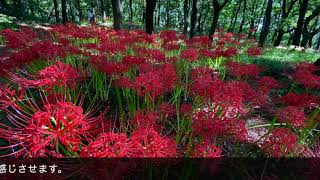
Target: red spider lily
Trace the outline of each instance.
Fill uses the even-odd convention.
[[[262,54],[261,49],[257,47],[251,47],[247,49],[247,54],[250,56],[258,56]]]
[[[282,97],[283,103],[290,106],[305,107],[305,108],[312,107],[317,106],[315,105],[319,103],[318,102],[317,97],[312,95],[306,94],[301,94],[301,95],[294,93],[290,93]]]
[[[154,69],[144,73],[140,74],[135,80],[133,84],[134,89],[137,90],[138,95],[143,97],[146,95],[148,95],[153,99],[168,92],[174,88],[175,87],[176,77],[174,66],[171,64],[165,64],[167,65],[163,65],[160,69]],[[140,70],[142,67],[144,66],[140,66]]]
[[[260,67],[256,65],[252,64],[241,64],[237,62],[228,62],[227,65],[227,67],[229,71],[230,75],[231,75],[238,78],[245,77],[256,77],[261,73],[263,69]]]
[[[1,31],[0,34],[5,37],[6,41],[6,46],[10,48],[16,49],[21,48],[25,48],[31,44],[32,44],[33,40],[37,37],[35,33],[30,29],[25,28],[24,30],[20,32],[16,32],[10,29],[6,29]]]
[[[200,49],[199,51],[199,55],[203,57],[213,58],[215,54],[214,53],[213,51],[208,50],[204,49]]]
[[[320,76],[318,76],[314,74],[310,71],[309,71],[302,69],[298,69],[294,72],[293,76],[294,80],[298,83],[303,85],[307,88],[311,88],[318,89],[320,88]]]
[[[156,131],[151,128],[147,128],[149,129],[139,129],[133,132],[131,138],[132,143],[139,149],[137,149],[137,153],[135,157],[143,157],[156,158],[163,157],[168,158],[177,156],[176,145],[175,141],[165,137],[160,136]]]
[[[108,133],[103,133],[101,134],[92,142],[86,147],[85,146],[80,154],[81,157],[108,158],[125,157],[132,157],[135,150],[133,144],[131,143],[129,138],[127,138],[126,134],[122,133],[118,133],[118,134],[111,132],[106,132]]]
[[[129,56],[124,56],[122,59],[123,64],[130,65],[128,66],[138,65],[142,64],[146,62],[146,60],[147,59],[136,56],[133,56],[127,55]]]
[[[164,50],[169,51],[179,50],[180,48],[180,46],[176,43],[165,43],[167,44],[163,44],[162,47]]]
[[[179,115],[182,117],[187,118],[185,117],[190,117],[191,114],[192,116],[192,111],[193,109],[192,104],[188,104],[185,103],[181,104],[179,111]]]
[[[271,134],[267,137],[262,146],[263,150],[270,154],[274,157],[280,157],[288,155],[288,154],[294,150],[297,144],[297,138],[293,132],[286,128],[277,128],[273,130],[272,130]]]
[[[125,63],[119,62],[112,62],[108,61],[101,56],[91,56],[91,60],[90,62],[95,68],[96,69],[101,72],[105,73],[110,76],[115,75],[119,75],[128,71],[129,69],[128,65],[123,64]]]
[[[265,76],[260,78],[258,83],[259,83],[260,88],[262,88],[268,90],[279,87],[279,86],[276,80],[273,78],[269,76]]]
[[[293,106],[288,106],[281,110],[278,116],[279,121],[281,122],[285,122],[291,124],[293,127],[298,128],[296,127],[301,127],[304,123],[306,119],[304,112],[301,108]]]
[[[161,120],[158,113],[154,112],[146,112],[138,111],[134,118],[134,122],[137,126],[139,128],[143,128],[147,129],[148,128],[152,128],[160,132],[162,128],[161,124]]]
[[[235,47],[230,47],[224,52],[224,56],[226,57],[230,57],[234,56],[238,54],[238,49]]]
[[[190,62],[192,61],[196,61],[198,58],[198,54],[197,50],[193,49],[189,48],[191,49],[187,49],[181,52],[180,57],[182,59],[186,60]]]
[[[17,100],[17,98],[15,96],[15,90],[10,89],[8,84],[4,85],[0,84],[1,85],[0,88],[0,110],[7,110],[10,106],[12,107],[16,107],[15,104],[15,103]]]
[[[16,108],[7,112],[8,122],[12,124],[10,127],[4,123],[1,123],[0,137],[6,140],[12,145],[0,148],[5,149],[12,149],[13,153],[5,155],[6,156],[15,155],[22,152],[27,152],[29,156],[35,156],[44,149],[54,150],[58,153],[60,148],[57,144],[61,144],[72,152],[77,152],[82,141],[86,139],[86,134],[90,127],[90,123],[94,122],[94,118],[90,118],[91,114],[85,114],[80,106],[77,106],[69,102],[58,102],[55,104],[45,104],[43,109],[41,109],[31,100],[27,100],[26,103],[21,102],[27,110],[23,110],[23,108]]]
[[[168,42],[177,41],[178,39],[177,32],[172,30],[166,30],[164,31],[163,31],[160,33],[160,37],[163,41],[164,44],[167,44]]]
[[[45,87],[49,89],[49,90],[53,88],[54,86],[65,87],[70,87],[75,88],[77,84],[77,79],[78,81],[81,77],[81,76],[78,70],[70,65],[58,61],[53,65],[49,66],[39,71],[38,75],[35,78],[35,80],[30,80],[26,78],[22,77],[18,76],[20,75],[11,74],[11,77],[12,81],[20,85],[21,88],[34,87]]]
[[[315,72],[320,70],[320,67],[317,66],[311,63],[303,62],[299,62],[301,63],[297,63],[295,66],[295,69],[298,70],[302,70],[306,71]]]
[[[165,102],[164,102],[161,104],[160,105],[158,109],[160,116],[165,119],[173,119],[175,116],[177,111],[175,106],[169,103]]]
[[[222,153],[222,150],[213,144],[205,144],[201,145],[197,144],[195,148],[195,153],[194,151],[192,157],[199,158],[220,158]]]

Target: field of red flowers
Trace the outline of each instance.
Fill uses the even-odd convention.
[[[0,156],[29,157],[94,157],[98,158],[113,157],[202,157],[210,158],[227,157],[259,157],[263,156],[280,157],[319,157],[319,125],[320,119],[319,94],[320,84],[319,67],[305,62],[294,64],[283,72],[277,72],[278,76],[270,76],[264,67],[249,62],[263,53],[263,49],[258,48],[255,39],[248,39],[246,34],[237,35],[219,30],[214,36],[212,41],[206,36],[200,36],[188,39],[174,31],[168,30],[150,36],[139,30],[126,30],[116,31],[102,27],[79,27],[73,24],[65,25],[53,25],[47,30],[24,28],[17,30],[6,29],[1,31],[2,48],[0,66],[1,81],[0,98]]]

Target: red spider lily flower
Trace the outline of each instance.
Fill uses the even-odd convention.
[[[189,117],[190,117],[191,114],[192,116],[192,111],[193,109],[192,104],[182,103],[184,104],[181,104],[179,111],[179,115],[184,118]]]
[[[155,49],[147,49],[146,51],[145,58],[146,58],[150,61],[160,62],[164,62],[165,60],[165,54],[159,50]],[[140,53],[139,51],[138,53]]]
[[[298,70],[302,70],[306,71],[315,72],[320,70],[320,67],[319,67],[312,63],[304,62],[299,62],[301,63],[298,63],[295,65],[295,69]]]
[[[281,110],[278,116],[279,121],[282,122],[288,123],[292,125],[292,126],[296,128],[301,127],[304,123],[306,119],[304,112],[301,108],[293,106],[288,106]]]
[[[87,146],[83,148],[83,149],[80,154],[81,158],[82,157],[107,158],[126,157],[132,157],[135,150],[133,144],[131,143],[129,138],[127,138],[126,134],[122,133],[118,133],[108,132],[107,133],[103,133],[99,135],[96,139]]]
[[[36,156],[41,155],[43,150],[54,151],[59,154],[60,146],[61,145],[72,152],[78,151],[82,142],[86,140],[90,124],[96,120],[92,118],[90,112],[84,113],[82,108],[71,103],[63,101],[52,104],[48,103],[45,98],[42,98],[43,108],[38,104],[32,99],[25,98],[23,99],[19,99],[19,103],[7,110],[7,119],[0,123],[0,137],[7,141],[11,145],[5,146],[0,148],[9,150],[11,153],[2,156],[25,155],[33,157]]]
[[[229,71],[230,75],[231,75],[238,78],[245,77],[256,77],[261,73],[263,69],[260,67],[254,64],[241,64],[237,62],[231,62],[231,61],[227,63],[227,67]]]
[[[320,88],[320,76],[318,76],[314,74],[310,71],[309,71],[302,69],[296,69],[293,75],[294,80],[298,83],[303,85],[307,88],[311,88],[318,89]]]
[[[196,61],[198,58],[198,51],[194,49],[190,49],[192,48],[188,49],[187,49],[181,52],[180,57],[182,59],[186,60],[190,62],[192,61]]]
[[[103,60],[103,56],[92,56],[91,59],[90,63],[99,71],[104,73],[110,76],[115,75],[119,75],[128,71],[129,70],[129,66],[121,62],[111,62],[104,59]]]
[[[23,31],[19,32],[16,32],[10,29],[5,29],[0,32],[1,35],[5,37],[6,41],[6,46],[10,48],[16,49],[21,48],[25,48],[32,43],[35,38],[37,37],[35,33],[30,29],[26,28],[24,28]]]
[[[176,145],[175,141],[165,137],[163,137],[157,132],[151,128],[147,128],[149,129],[139,129],[133,132],[131,138],[132,143],[137,147],[137,153],[135,157],[139,157],[158,158],[164,157],[166,158],[175,157],[177,156]]]
[[[165,119],[173,119],[177,112],[176,107],[170,103],[164,102],[161,104],[160,105],[158,109],[160,116]]]
[[[231,47],[227,48],[227,49],[224,53],[225,58],[226,57],[230,57],[234,56],[238,54],[238,49],[235,47]]]
[[[165,64],[159,69],[154,69],[144,73],[140,74],[135,80],[133,84],[134,89],[137,90],[138,95],[144,97],[145,95],[149,95],[151,97],[147,97],[154,99],[161,95],[163,95],[168,92],[172,90],[175,86],[176,80],[176,75],[174,66],[171,64]],[[141,70],[143,66],[140,66]]]
[[[251,47],[247,49],[247,54],[250,56],[258,56],[262,54],[261,49],[257,47]]]
[[[124,56],[122,59],[123,64],[125,64],[131,66],[138,65],[142,64],[146,62],[146,59],[144,58],[140,58],[142,57],[127,55],[129,56]]]
[[[272,77],[268,76],[265,76],[260,78],[258,83],[259,83],[260,88],[262,88],[268,90],[279,87],[279,85],[276,80]]]
[[[316,96],[311,95],[307,94],[301,94],[301,95],[294,93],[290,93],[282,97],[284,104],[291,106],[303,107],[307,108],[314,107],[319,103]]]
[[[262,149],[273,156],[274,157],[280,157],[288,155],[288,154],[294,150],[297,144],[297,138],[294,133],[289,130],[291,129],[283,128],[277,128],[273,130],[272,130],[271,134],[266,138],[263,144]]]
[[[15,106],[15,100],[16,102],[15,94],[15,90],[10,89],[8,84],[4,85],[0,84],[0,110],[7,110],[7,108],[11,106]]]
[[[212,58],[213,58],[215,54],[214,53],[213,51],[208,50],[204,49],[200,49],[199,51],[199,55],[203,57]]]
[[[177,32],[173,30],[164,30],[166,31],[161,31],[160,36],[160,37],[163,41],[164,44],[167,44],[168,42],[177,41],[178,39]]]
[[[162,47],[164,50],[169,51],[179,50],[180,48],[180,46],[176,43],[165,43],[167,44],[163,44]]]
[[[123,88],[127,88],[129,89],[134,88],[133,85],[132,81],[128,78],[126,77],[122,77],[124,76],[117,78],[115,84],[117,87]]]
[[[199,158],[220,158],[222,153],[222,150],[218,147],[213,144],[206,144],[208,143],[201,145],[197,144],[195,148],[195,150],[192,155],[192,157]]]
[[[134,122],[137,126],[139,128],[152,128],[160,132],[162,128],[161,124],[161,120],[158,113],[154,112],[146,112],[138,111],[134,118]]]
[[[13,74],[11,76],[12,81],[20,85],[21,88],[36,87],[45,87],[49,89],[49,90],[53,88],[54,86],[65,87],[70,87],[75,88],[77,84],[77,79],[78,81],[81,77],[81,76],[78,70],[70,65],[58,61],[53,65],[49,66],[39,71],[38,75],[35,78],[35,80],[30,80],[26,78]]]

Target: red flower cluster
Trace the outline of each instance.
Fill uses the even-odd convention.
[[[214,145],[215,144],[204,144],[200,146],[201,145],[197,144],[195,150],[195,152],[193,152],[193,157],[200,158],[198,157],[203,158],[203,157],[206,158],[220,158],[222,153],[222,150]]]
[[[86,147],[85,147],[81,153],[81,157],[89,157],[102,158],[109,157],[107,158],[122,157],[142,157],[146,158],[172,157],[176,157],[176,147],[175,142],[167,138],[161,136],[155,131],[151,128],[146,129],[139,129],[133,132],[129,139],[125,134],[121,133],[117,134],[112,132],[102,134],[92,142]]]
[[[316,106],[316,105],[318,102],[317,97],[312,95],[306,94],[301,94],[301,95],[294,93],[290,93],[282,97],[283,103],[290,106],[294,106],[307,108]]]
[[[280,122],[284,122],[289,123],[295,128],[300,127],[304,124],[304,122],[306,119],[304,112],[301,108],[294,106],[288,106],[281,110],[278,116]]]
[[[173,65],[169,64],[165,64],[159,69],[154,69],[150,71],[141,74],[137,77],[133,83],[133,86],[136,91],[137,89],[138,95],[143,97],[147,95],[148,98],[150,98],[154,99],[161,95],[163,95],[171,90],[175,87],[176,77],[175,69]]]
[[[190,62],[195,61],[198,59],[198,51],[194,49],[190,48],[191,49],[187,49],[181,52],[180,57],[182,59],[186,60]]]
[[[251,47],[247,49],[247,54],[250,56],[258,56],[262,54],[261,49],[257,47]]]
[[[262,68],[254,64],[241,64],[237,62],[231,62],[231,61],[227,63],[227,67],[229,71],[230,75],[238,78],[247,77],[257,77],[263,70]]]
[[[293,132],[286,128],[277,128],[273,130],[266,140],[265,140],[262,148],[268,153],[272,155],[274,157],[280,157],[288,155],[296,146],[297,140],[297,138]]]
[[[320,88],[320,77],[313,73],[320,69],[319,68],[313,65],[306,63],[299,63],[301,64],[297,64],[296,67],[295,71],[293,75],[294,80],[298,83],[303,85],[307,88],[311,88],[318,89]]]

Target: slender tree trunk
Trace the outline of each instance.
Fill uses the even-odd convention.
[[[318,34],[317,44],[315,48],[317,50],[319,50],[320,46],[320,34]]]
[[[146,12],[145,25],[146,33],[148,34],[152,34],[154,29],[153,23],[154,11],[156,6],[156,2],[158,1],[155,0],[146,0]]]
[[[67,9],[67,5],[66,0],[61,0],[62,14],[62,20],[63,24],[67,23],[68,21]]]
[[[310,35],[313,33],[309,33],[308,28],[310,22],[320,14],[320,4],[312,13],[312,14],[305,18],[303,27],[302,32],[302,38],[301,45],[302,47],[306,47],[308,42],[310,38]],[[317,25],[317,23],[319,19],[318,18],[315,20],[315,24],[312,26],[316,27]]]
[[[265,15],[264,10],[266,5],[268,1],[269,0],[264,0],[263,3],[264,1],[262,8],[261,13],[259,17],[258,22],[257,24],[260,25],[262,20],[265,20],[264,17],[265,19]],[[258,31],[255,31],[254,34],[255,37]]]
[[[212,1],[213,5],[213,18],[212,23],[210,29],[209,35],[209,39],[212,41],[213,40],[213,36],[218,25],[218,24],[220,13],[223,8],[229,1],[230,0],[224,0],[222,4],[221,3],[220,5],[218,0],[214,0]]]
[[[271,16],[273,0],[268,0],[267,6],[266,10],[265,15],[263,26],[260,34],[259,41],[259,46],[262,47],[264,46],[265,42],[266,42],[270,27],[271,21]]]
[[[121,10],[122,12],[121,8],[121,4],[120,0],[112,0],[112,5],[113,15],[114,25],[113,23],[114,30],[120,30],[121,28]]]
[[[192,10],[190,22],[191,22],[190,31],[190,38],[192,38],[194,36],[195,30],[197,19],[197,2],[199,1],[195,0],[192,0]]]
[[[238,19],[238,17],[241,7],[242,0],[240,0],[238,7],[235,14],[234,20],[231,27],[230,28],[230,32],[233,32]]]
[[[158,10],[157,14],[158,12],[157,19],[157,23],[158,27],[160,27],[161,13],[161,0],[159,0],[158,3]]]
[[[59,23],[60,21],[59,17],[58,4],[57,0],[53,0],[54,4],[54,9],[55,13],[56,23]]]
[[[201,11],[200,11],[198,19],[197,28],[196,32],[197,31],[200,35],[201,31],[201,27],[202,23],[201,25],[202,14]]]
[[[292,45],[299,46],[302,32],[304,21],[308,6],[308,0],[300,0],[299,15],[299,16],[296,27],[294,33],[292,41]]]
[[[282,29],[279,29],[277,33],[277,35],[274,42],[273,46],[279,46],[282,40],[283,36],[285,33],[286,32]]]
[[[166,1],[166,12],[165,10],[166,14],[166,28],[169,28],[170,26],[170,7],[169,9],[170,5],[170,1]]]
[[[184,0],[184,4],[183,8],[184,12],[184,19],[183,17],[184,25],[183,32],[186,36],[187,35],[188,27],[188,19],[187,21],[189,14],[189,0]]]
[[[110,0],[105,0],[106,12],[106,16],[110,16]]]
[[[242,33],[244,24],[245,23],[246,15],[247,2],[248,1],[244,0],[243,13],[241,22],[239,28],[238,34]]]
[[[249,28],[250,30],[254,28],[255,26],[254,27],[255,23],[255,19],[256,17],[255,16],[255,12],[256,4],[257,0],[254,0],[251,8],[251,14],[250,27]],[[252,31],[249,31],[248,37],[250,37],[248,38],[252,37]]]
[[[72,22],[75,22],[75,17],[73,12],[72,1],[69,0],[69,7],[71,19]]]
[[[129,0],[129,6],[130,12],[130,16],[129,17],[131,18],[129,18],[132,23],[133,19],[133,5],[132,0]]]

